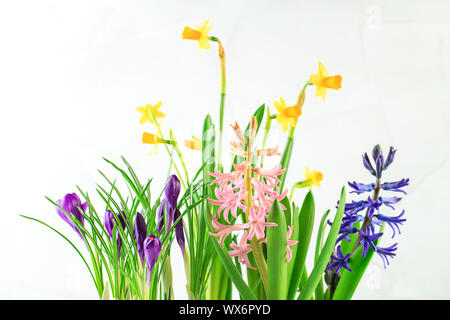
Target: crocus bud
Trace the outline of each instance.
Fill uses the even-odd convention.
[[[175,226],[175,232],[177,241],[181,249],[183,255],[184,257],[185,251],[185,240],[183,226],[183,221],[181,218]],[[174,221],[176,221],[180,216],[180,211],[177,209],[176,208],[174,215]]]
[[[111,239],[113,238],[113,233],[112,235],[113,230],[116,220],[113,213],[109,210],[108,209],[105,213],[104,223],[105,227],[106,230]],[[120,235],[119,230],[116,230],[116,235],[117,247],[118,257],[120,257],[120,253],[122,241]],[[117,212],[117,217],[123,229],[125,229],[126,225],[126,224],[123,217],[124,213],[122,211],[122,214],[118,213]]]
[[[165,196],[167,204],[170,209],[172,209],[176,208],[177,202],[178,197],[180,192],[180,186],[181,188],[180,182],[177,176],[175,175],[171,175],[168,180],[168,182],[164,192],[165,192]]]
[[[67,214],[72,216],[78,220],[84,227],[84,217],[80,209],[84,212],[87,210],[88,202],[82,203],[80,199],[76,193],[69,193],[64,196],[64,199],[58,200],[57,203],[63,210],[57,207],[57,212],[59,216],[75,230],[83,240],[83,237],[80,231],[67,215]]]
[[[142,215],[138,212],[137,213],[135,219],[134,228],[136,241],[137,245],[138,253],[143,264],[145,262],[144,251],[144,241],[147,235],[147,228],[146,223]]]
[[[162,230],[164,223],[164,217],[165,201],[166,200],[162,199],[160,204],[157,209],[156,216],[156,220],[158,232],[160,234]]]
[[[161,242],[159,238],[153,235],[149,235],[144,241],[144,252],[147,270],[147,282],[148,286],[150,284],[151,274],[153,268],[157,260],[162,248],[162,246]]]

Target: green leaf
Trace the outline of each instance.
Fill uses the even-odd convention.
[[[336,215],[323,248],[319,257],[312,271],[308,280],[300,294],[298,298],[300,300],[309,300],[323,275],[325,269],[328,263],[334,248],[339,232],[342,221],[345,205],[346,194],[345,193],[345,186],[341,189],[341,194],[339,204]]]
[[[291,276],[287,298],[289,300],[293,299],[297,291],[301,277],[303,271],[310,242],[313,229],[315,212],[315,207],[314,198],[310,190],[305,197],[302,207],[299,214],[299,223],[298,221],[299,228],[297,231],[298,237],[297,252],[295,256],[295,260],[290,262],[290,268],[292,268]]]
[[[341,277],[332,298],[334,300],[350,300],[352,297],[366,269],[372,258],[374,253],[373,249],[369,247],[369,249],[365,257],[362,256],[362,248],[363,247],[359,246],[351,258],[349,262],[349,266],[353,271],[351,272],[343,268],[341,270]],[[379,238],[374,241],[374,245],[376,246],[381,238]],[[356,234],[354,238],[355,240],[351,242],[353,245],[356,240]],[[348,253],[352,252],[351,251],[345,251]]]
[[[278,200],[275,200],[269,212],[268,221],[269,222],[278,224],[275,226],[269,227],[266,229],[267,237],[267,257],[268,279],[268,300],[285,300],[287,291],[287,247],[286,228],[285,215],[279,204]]]
[[[280,186],[280,190],[283,190],[286,177],[291,157],[293,146],[294,138],[288,136],[286,144],[281,158],[280,163],[281,164],[283,169],[286,169],[284,173],[282,174],[280,178],[281,182]]]
[[[227,251],[219,245],[217,241],[214,237],[210,236],[210,239],[216,251],[222,262],[224,267],[243,299],[248,300],[256,300],[256,297],[251,290],[244,281],[241,276],[238,270],[234,264]],[[212,225],[211,220],[212,219],[209,210],[203,210],[205,218],[209,232],[215,232]]]
[[[314,262],[317,263],[322,248],[323,242],[323,237],[326,225],[326,220],[330,211],[331,210],[327,210],[323,215],[321,219],[319,227],[317,236],[316,241],[315,255]],[[324,298],[323,285],[323,281],[322,276],[315,290],[315,296],[316,300],[323,300]]]

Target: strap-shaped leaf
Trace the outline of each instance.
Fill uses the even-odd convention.
[[[244,281],[241,276],[241,275],[227,252],[219,245],[217,241],[214,237],[210,236],[210,239],[213,244],[218,256],[221,260],[225,269],[239,292],[242,298],[246,300],[256,300],[256,297],[251,290]],[[212,225],[211,220],[212,220],[211,215],[208,210],[204,210],[205,219],[209,232],[215,232]]]
[[[277,226],[271,226],[266,229],[267,239],[267,258],[268,280],[268,296],[269,300],[285,300],[287,291],[287,242],[286,225],[284,213],[280,206],[278,200],[275,200],[269,212],[268,221],[277,224]]]
[[[297,252],[295,256],[295,260],[290,262],[289,266],[292,270],[291,275],[288,293],[288,300],[293,299],[297,291],[304,267],[310,242],[313,229],[315,212],[315,207],[314,198],[310,190],[305,197],[298,218],[299,220],[298,225],[299,229],[297,230],[298,236]]]
[[[323,275],[325,269],[328,263],[334,248],[339,232],[342,221],[345,205],[346,198],[345,189],[345,185],[341,191],[338,209],[334,220],[326,241],[319,257],[304,288],[302,290],[298,298],[300,300],[309,300]]]

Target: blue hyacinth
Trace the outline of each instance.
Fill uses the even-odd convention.
[[[387,207],[395,211],[395,206],[400,202],[401,198],[396,196],[386,195],[381,196],[380,192],[384,191],[406,193],[403,188],[409,185],[409,179],[404,179],[394,182],[381,182],[383,172],[393,163],[396,150],[391,146],[386,159],[379,145],[376,145],[372,151],[373,163],[366,152],[363,155],[363,165],[375,178],[375,182],[370,183],[348,182],[348,184],[352,190],[350,193],[354,193],[360,195],[367,193],[371,193],[366,199],[354,201],[345,204],[344,215],[336,245],[337,247],[326,270],[333,270],[337,274],[342,267],[351,271],[349,264],[353,255],[358,247],[362,246],[362,254],[365,258],[370,249],[376,252],[382,259],[385,267],[390,264],[388,258],[392,258],[396,255],[397,243],[387,247],[380,247],[376,245],[378,241],[385,231],[381,228],[385,224],[391,228],[393,234],[392,239],[398,233],[400,233],[400,226],[407,220],[403,217],[406,211],[402,210],[400,214],[392,216],[385,213]],[[354,235],[355,245],[350,252],[342,252],[341,247],[342,241],[352,241],[349,235]]]

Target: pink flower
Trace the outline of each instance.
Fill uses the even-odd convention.
[[[220,185],[225,184],[230,182],[234,182],[236,179],[236,172],[222,173],[216,168],[215,167],[215,172],[207,172],[212,176],[216,178],[216,179],[211,182],[211,184],[219,183]]]
[[[225,225],[218,222],[214,216],[212,216],[212,223],[213,227],[219,232],[213,233],[209,233],[211,234],[209,235],[221,237],[219,239],[219,244],[223,245],[222,246],[223,248],[224,241],[232,231],[239,231],[245,228],[243,224]]]
[[[215,194],[218,200],[210,199],[207,200],[211,203],[220,206],[218,210],[218,217],[220,217],[220,213],[224,210],[224,217],[227,223],[229,223],[228,215],[231,210],[233,217],[237,218],[237,209],[238,207],[245,211],[246,207],[242,202],[245,198],[245,192],[242,192],[242,189],[238,187],[233,188],[231,184],[227,185],[223,184],[225,185],[220,185],[220,187],[215,189]],[[235,193],[234,190],[241,190]]]
[[[270,180],[274,183],[278,183],[282,182],[278,179],[278,176],[285,172],[285,169],[281,169],[281,164],[277,164],[274,168],[271,169],[253,168],[252,169],[255,173],[262,176],[268,180]]]
[[[292,258],[292,254],[293,250],[289,247],[298,243],[298,241],[296,240],[289,240],[292,235],[293,226],[289,226],[288,228],[287,235],[287,262],[291,262],[290,261]]]
[[[251,245],[247,243],[247,231],[244,231],[243,235],[240,241],[239,245],[235,244],[234,242],[229,245],[234,249],[231,251],[229,251],[230,256],[238,256],[238,260],[240,263],[244,263],[248,268],[255,269],[257,269],[250,264],[247,254],[248,255],[252,250]]]
[[[265,237],[265,227],[268,226],[277,226],[277,224],[275,223],[270,223],[265,221],[266,217],[265,211],[263,207],[259,206],[261,207],[252,206],[250,209],[249,218],[249,222],[245,224],[244,225],[245,228],[250,228],[250,231],[248,236],[248,240],[251,240],[256,233],[257,239],[261,239]],[[258,214],[256,216],[255,212],[255,208],[259,209],[258,210]]]

